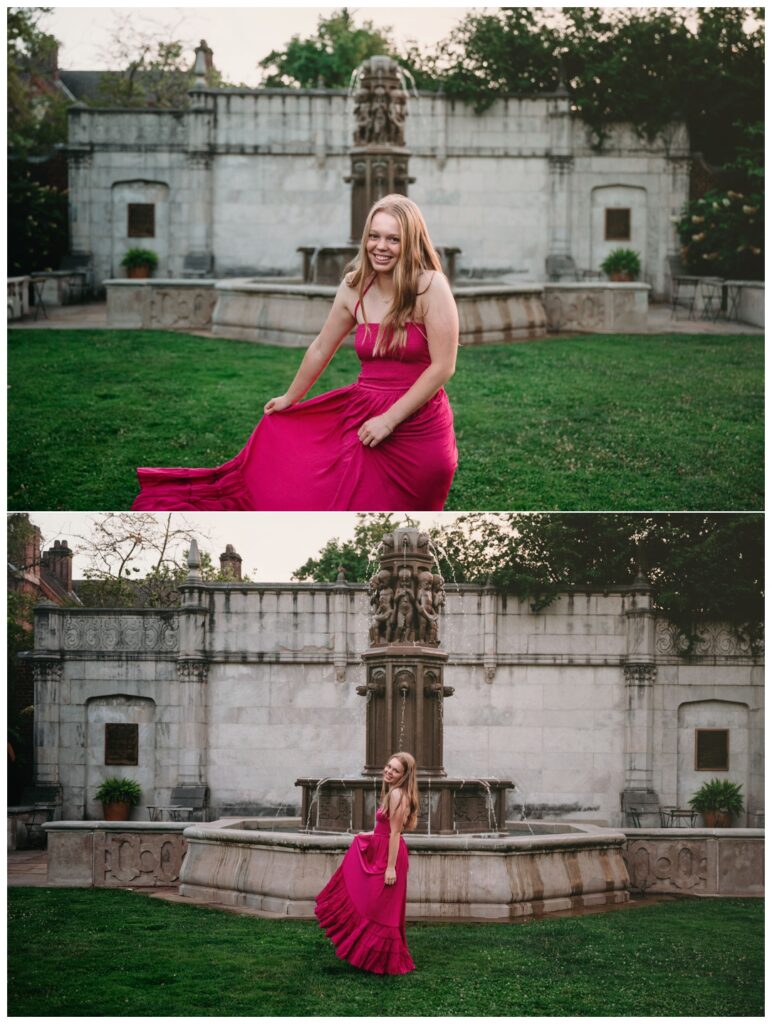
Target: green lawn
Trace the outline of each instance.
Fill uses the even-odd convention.
[[[762,509],[763,395],[763,339],[752,336],[657,336],[589,336],[461,350],[457,373],[448,387],[455,414],[460,461],[447,509],[617,509]],[[9,509],[127,509],[136,493],[136,465],[214,466],[232,457],[244,445],[268,398],[287,389],[302,353],[296,350],[163,332],[14,330],[9,332]],[[355,378],[358,363],[352,350],[339,351],[314,393],[343,385]]]
[[[418,970],[408,976],[384,978],[363,973],[336,958],[329,942],[314,922],[262,920],[154,900],[133,892],[97,890],[9,889],[9,1015],[76,1016],[154,1015],[451,1016],[612,1016],[666,1015],[745,1016],[763,1015],[763,900],[691,900],[654,904],[606,914],[506,925],[408,925],[408,942]]]

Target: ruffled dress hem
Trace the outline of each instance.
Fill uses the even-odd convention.
[[[335,947],[336,955],[358,968],[377,974],[406,974],[416,969],[407,948],[401,928],[377,923],[362,916],[355,907],[347,890],[342,870],[338,869],[317,899],[315,913],[318,921]]]

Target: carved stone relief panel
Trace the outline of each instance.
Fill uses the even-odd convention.
[[[171,886],[178,882],[180,869],[187,842],[180,833],[96,833],[94,839],[94,877],[96,886]]]
[[[64,621],[64,646],[66,650],[109,651],[174,651],[178,649],[178,634],[176,618],[156,616],[96,614],[87,616],[67,616]]]
[[[630,840],[626,846],[625,858],[633,888],[640,891],[665,892],[676,892],[684,894],[708,892],[708,845],[706,840],[679,839],[672,841],[659,841],[654,839]]]

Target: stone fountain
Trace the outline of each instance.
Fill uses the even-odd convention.
[[[417,758],[420,805],[418,828],[406,836],[410,857],[407,900],[408,919],[501,920],[626,902],[629,880],[623,856],[625,833],[581,823],[505,821],[505,797],[512,781],[452,778],[443,767],[443,702],[455,692],[443,680],[448,654],[440,646],[441,611],[445,598],[442,578],[434,572],[428,534],[401,528],[383,539],[379,568],[371,581],[369,646],[362,656],[366,681],[356,691],[366,700],[365,767],[356,778],[300,778],[296,783],[303,792],[301,818],[226,818],[184,829],[187,850],[180,872],[180,896],[227,906],[246,907],[260,916],[312,918],[315,897],[339,864],[355,833],[372,828],[380,792],[381,769],[390,755],[400,749],[411,750]]]
[[[445,602],[444,579],[432,570],[435,563],[427,534],[413,528],[402,528],[384,536],[379,553],[380,565],[370,584],[371,619],[368,650],[363,655],[367,681],[356,690],[366,701],[365,763],[360,779],[300,778],[296,783],[302,790],[301,819],[318,829],[332,831],[363,830],[372,823],[379,798],[382,769],[389,757],[398,750],[407,750],[416,757],[420,804],[417,832],[436,835],[496,831],[505,821],[506,791],[514,787],[513,781],[496,779],[465,779],[449,777],[444,767],[443,748],[444,699],[451,697],[455,689],[444,685],[443,674],[448,655],[440,646],[441,611]]]
[[[236,278],[215,283],[216,301],[212,316],[212,332],[218,336],[298,347],[306,346],[319,334],[345,270],[357,251],[366,219],[373,202],[390,193],[408,195],[408,186],[416,180],[409,173],[410,152],[405,139],[408,94],[406,73],[392,58],[376,55],[363,62],[351,76],[354,126],[348,150],[349,172],[342,180],[350,186],[350,238],[337,245],[311,245],[298,248],[302,256],[302,275],[298,278]],[[459,314],[461,344],[499,343],[546,336],[546,320],[542,284],[483,282],[456,288],[456,258],[460,250],[453,246],[435,246],[444,271],[453,286]]]

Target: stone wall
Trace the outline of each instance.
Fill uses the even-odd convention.
[[[300,806],[295,778],[358,775],[365,761],[365,701],[355,693],[365,674],[359,658],[366,648],[369,604],[366,587],[343,584],[186,584],[181,609],[163,614],[41,607],[36,610],[36,756],[38,781],[64,786],[64,818],[99,817],[94,790],[115,769],[104,764],[104,723],[136,722],[140,731],[140,764],[122,770],[143,785],[139,817],[148,803],[168,805],[171,788],[182,783],[209,785],[212,814],[286,813]],[[681,806],[702,778],[693,772],[694,729],[698,726],[730,729],[730,778],[742,783],[750,816],[763,809],[763,700],[761,659],[720,626],[706,632],[695,653],[685,656],[671,627],[651,612],[648,590],[632,587],[566,594],[536,614],[527,603],[484,587],[450,585],[441,635],[450,656],[444,679],[456,692],[444,702],[445,768],[455,776],[513,778],[519,788],[508,797],[511,816],[525,804],[529,815],[622,824],[621,795],[634,805],[647,793],[654,805],[642,824],[657,824],[656,804]]]
[[[189,111],[70,109],[69,152],[72,251],[92,255],[96,283],[121,275],[120,259],[134,241],[127,235],[127,204],[145,202],[156,206],[156,236],[140,243],[158,251],[160,277],[206,276],[225,277],[292,275],[300,272],[299,246],[343,245],[349,242],[350,218],[349,154],[354,121],[345,93],[330,90],[194,90]],[[684,127],[673,125],[651,144],[641,141],[630,126],[617,126],[601,154],[592,147],[587,130],[563,96],[500,99],[482,114],[445,96],[424,94],[410,101],[406,129],[413,183],[409,192],[424,211],[435,245],[460,246],[459,273],[505,275],[508,281],[543,281],[548,254],[572,254],[579,268],[596,268],[614,243],[604,241],[604,208],[623,206],[631,209],[631,246],[642,254],[643,276],[659,293],[665,289],[666,257],[677,249],[671,217],[679,212],[688,195],[688,139]]]

